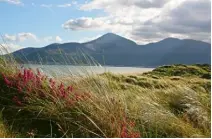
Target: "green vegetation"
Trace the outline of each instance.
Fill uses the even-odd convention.
[[[22,71],[18,69],[16,64],[12,64],[2,60],[0,66],[0,82],[1,86],[0,91],[0,108],[2,109],[0,117],[0,137],[95,137],[210,137],[211,113],[210,87],[211,89],[210,70],[210,65],[178,65],[164,66],[157,68],[151,72],[137,75],[119,75],[110,73],[106,73],[99,75],[88,74],[85,76],[71,76],[65,79],[50,79],[38,71],[35,72],[29,69]]]
[[[159,67],[155,69],[152,72],[144,74],[146,75],[150,75],[167,76],[175,76],[192,77],[198,77],[208,79],[212,78],[211,77],[210,71],[211,73],[210,65],[208,64],[199,64],[191,65],[187,65],[177,64],[179,65],[175,65],[165,66]]]

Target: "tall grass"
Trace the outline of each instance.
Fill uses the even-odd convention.
[[[210,116],[211,110],[210,101],[210,90],[208,84],[211,80],[202,78],[198,76],[193,77],[175,76],[161,76],[158,74],[130,75],[116,75],[109,73],[98,75],[91,71],[88,71],[82,68],[76,76],[70,70],[70,76],[65,79],[56,78],[47,76],[39,70],[35,71],[27,68],[20,69],[18,64],[14,60],[10,60],[2,58],[0,62],[0,82],[1,86],[0,91],[0,104],[2,111],[2,119],[4,128],[0,128],[3,134],[0,131],[0,136],[5,137],[11,134],[15,136],[34,137],[210,137]],[[88,57],[84,54],[82,54],[85,60],[78,62],[75,58],[73,61],[81,63],[86,60],[89,65],[93,64],[92,58]]]

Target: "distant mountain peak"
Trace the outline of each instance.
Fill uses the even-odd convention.
[[[107,33],[103,35],[95,40],[93,41],[96,41],[98,43],[103,43],[114,42],[118,42],[122,41],[130,43],[137,44],[131,40],[116,34],[112,33],[108,32],[110,33]]]
[[[128,49],[132,47],[133,46],[137,46],[137,44],[133,41],[118,35],[113,33],[107,33],[98,38],[94,40],[84,43],[85,47],[91,49],[95,51],[99,50],[104,49],[104,50],[112,47],[120,50],[121,48],[122,50],[127,48]]]
[[[118,35],[110,32],[108,33],[107,33],[101,36],[103,37],[104,35],[104,37],[113,36],[114,38],[114,36],[118,37],[122,37]]]
[[[127,39],[125,38],[124,38],[116,34],[112,33],[107,33],[101,36],[102,37],[97,38],[97,40],[100,39],[115,40],[120,39]]]

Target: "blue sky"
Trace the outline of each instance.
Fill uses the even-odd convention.
[[[0,0],[0,8],[1,10],[0,15],[1,19],[0,26],[0,32],[3,38],[10,46],[12,51],[27,47],[42,47],[51,43],[61,43],[73,41],[76,42],[85,42],[96,38],[108,32],[112,32],[128,38],[140,44],[143,44],[158,41],[167,37],[188,38],[210,42],[211,30],[210,26],[211,22],[211,0],[183,0],[179,1],[173,0],[105,0],[30,0]],[[2,40],[0,43],[5,44]]]
[[[96,37],[105,33],[105,31],[88,31],[84,30],[78,31],[66,30],[61,26],[64,22],[72,18],[74,19],[80,17],[94,17],[103,16],[106,14],[102,11],[97,12],[93,11],[86,11],[78,10],[80,4],[86,3],[84,0],[80,1],[60,0],[22,0],[20,4],[15,4],[5,1],[4,2],[0,0],[0,8],[1,10],[0,15],[2,19],[0,23],[0,31],[1,35],[5,35],[14,36],[20,33],[31,33],[35,35],[38,40],[42,39],[49,38],[49,41],[41,41],[37,42],[32,39],[28,41],[19,42],[19,41],[12,42],[23,47],[40,47],[56,42],[56,36],[61,37],[62,42],[73,41],[83,42],[90,38]],[[10,40],[5,40],[9,43],[10,43]]]

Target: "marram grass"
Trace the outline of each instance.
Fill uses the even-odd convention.
[[[188,137],[192,138],[197,137],[210,137],[211,114],[210,91],[210,69],[209,65],[194,65],[188,66],[182,65],[178,65],[156,69],[152,72],[138,75],[120,75],[109,73],[98,75],[85,71],[85,76],[72,76],[62,79],[51,78],[46,76],[38,70],[24,69],[20,70],[17,65],[13,61],[8,62],[2,59],[0,65],[0,104],[1,108],[0,129],[0,136],[5,137],[98,137],[161,137]],[[193,70],[183,70],[183,73],[179,73],[181,68],[186,69],[188,68]]]

